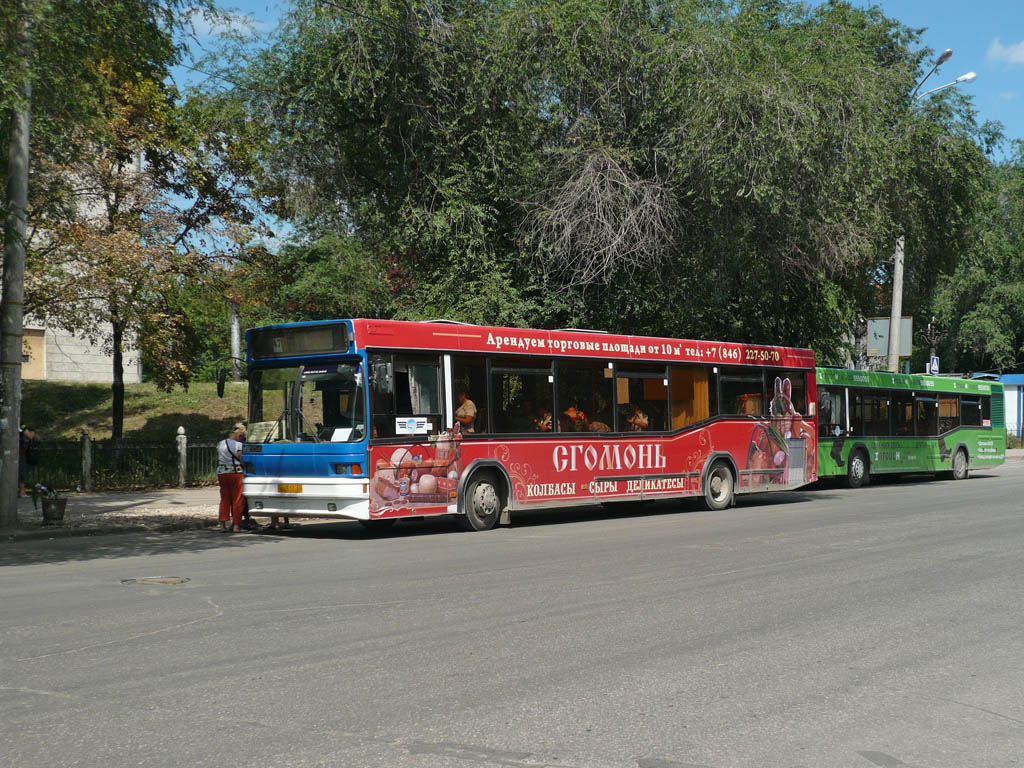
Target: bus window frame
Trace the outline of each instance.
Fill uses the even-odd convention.
[[[671,411],[672,395],[670,369],[671,364],[654,361],[612,361],[612,381],[616,382],[619,378],[634,379],[661,379],[666,389],[666,404],[665,423],[668,428],[661,430],[645,430],[640,433],[633,431],[628,431],[622,428],[617,400],[617,384],[613,382],[613,402],[612,407],[614,423],[612,427],[612,432],[607,434],[623,436],[634,436],[638,434],[657,435],[662,436],[672,434],[670,413]],[[663,368],[661,373],[652,370],[648,371],[622,371],[620,366],[628,367],[632,365],[655,367],[662,364]]]
[[[766,371],[770,368],[766,366],[762,367],[742,366],[717,366],[716,375],[718,391],[718,411],[720,416],[732,418],[768,418],[769,403],[766,388]],[[743,414],[723,410],[722,387],[723,379],[730,377],[732,371],[755,371],[760,374],[761,382],[761,414]]]
[[[368,370],[373,368],[375,355],[386,360],[389,372],[389,391],[380,394],[374,386],[368,384],[366,403],[368,418],[370,442],[374,444],[417,441],[427,441],[431,434],[439,434],[444,431],[451,405],[445,402],[445,398],[448,376],[444,358],[447,353],[437,350],[414,350],[383,348],[368,348],[364,350]],[[410,414],[410,416],[425,415],[431,420],[436,416],[437,422],[428,432],[421,434],[397,435],[382,437],[376,436],[376,398],[384,393],[391,401],[391,410],[385,418],[393,421],[397,415],[396,370],[396,358],[403,356],[425,358],[437,356],[439,414]]]

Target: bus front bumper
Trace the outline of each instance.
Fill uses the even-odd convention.
[[[361,478],[348,479],[342,478],[247,477],[243,481],[243,492],[246,499],[250,516],[257,517],[277,516],[352,519],[369,520],[369,500],[368,496],[369,480]]]

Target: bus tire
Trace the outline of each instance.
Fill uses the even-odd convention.
[[[730,467],[725,461],[716,461],[710,468],[705,477],[704,483],[703,506],[710,511],[717,511],[728,508],[732,504],[735,488],[735,480]]]
[[[501,496],[492,476],[486,473],[480,473],[473,476],[466,488],[466,493],[464,501],[464,514],[460,515],[460,524],[466,531],[485,531],[494,527],[498,522],[501,512]]]
[[[953,480],[962,480],[967,478],[968,474],[968,459],[966,451],[962,448],[958,448],[953,456],[951,476]]]
[[[848,459],[848,464],[847,481],[850,488],[859,488],[869,484],[870,480],[870,473],[867,457],[863,450],[858,449],[851,452]]]

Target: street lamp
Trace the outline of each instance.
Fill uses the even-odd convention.
[[[977,77],[976,73],[970,72],[956,78],[955,80],[924,92],[917,97],[917,100],[923,99],[924,97],[953,86],[974,81]]]
[[[892,372],[897,372],[899,365],[900,324],[902,313],[903,274],[904,268],[904,237],[902,233],[897,239],[893,256],[893,281],[888,343],[887,369]],[[931,94],[963,83],[972,82],[978,76],[973,72],[967,73],[946,84],[924,92],[918,96],[918,92],[926,80],[944,63],[953,55],[953,49],[946,48],[937,58],[932,68],[917,84],[910,98],[916,102]]]

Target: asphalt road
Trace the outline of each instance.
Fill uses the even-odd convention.
[[[351,524],[307,526],[294,535],[140,534],[0,544],[0,764],[14,766],[284,766],[696,768],[830,766],[949,768],[1019,766],[1024,758],[1024,574],[1024,461],[961,482],[924,480],[879,483],[855,492],[836,487],[741,500],[737,507],[717,514],[666,503],[631,514],[582,511],[516,516],[513,528],[464,534],[442,520],[401,525],[390,535],[369,535]],[[152,576],[188,578],[180,584],[121,583]]]

